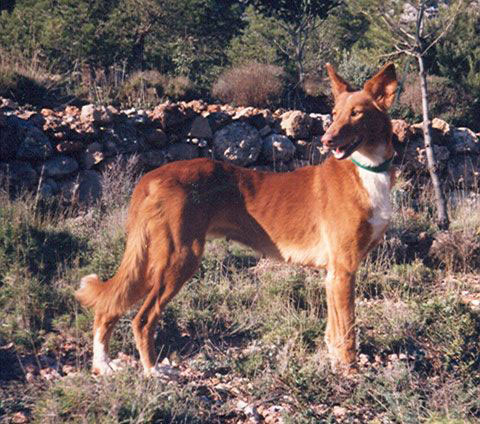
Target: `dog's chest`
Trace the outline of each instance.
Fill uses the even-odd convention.
[[[357,168],[363,185],[368,194],[370,202],[371,202],[372,214],[369,221],[372,227],[372,242],[376,241],[381,237],[389,222],[392,214],[392,209],[390,199],[390,194],[391,178],[389,172],[375,173],[361,168]]]

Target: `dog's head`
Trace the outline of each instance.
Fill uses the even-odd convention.
[[[322,138],[322,143],[327,149],[331,150],[336,159],[344,159],[348,157],[355,151],[360,149],[368,151],[376,148],[379,143],[388,141],[391,129],[389,119],[386,111],[392,106],[395,96],[397,83],[394,64],[390,63],[383,67],[380,71],[365,83],[362,90],[354,91],[348,83],[338,75],[330,64],[326,65],[327,70],[331,83],[335,104],[333,111],[333,122]]]

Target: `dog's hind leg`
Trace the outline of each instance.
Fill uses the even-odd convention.
[[[132,325],[137,347],[144,370],[145,374],[154,376],[160,373],[156,365],[157,358],[154,343],[154,336],[156,324],[163,310],[170,300],[176,295],[183,285],[195,272],[199,264],[203,252],[204,240],[195,240],[188,243],[182,242],[182,245],[172,251],[167,258],[163,260],[163,264],[154,264],[155,269],[151,273],[152,287],[139,311],[133,320]]]
[[[94,320],[94,331],[93,352],[92,371],[93,373],[102,375],[111,373],[113,371],[109,364],[109,342],[114,327],[120,316],[119,314],[111,314],[100,312],[96,312]]]

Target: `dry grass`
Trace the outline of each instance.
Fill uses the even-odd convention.
[[[232,103],[238,106],[247,106],[266,107],[276,104],[281,96],[283,88],[283,72],[280,67],[272,65],[267,65],[253,62],[242,66],[232,68],[224,72],[218,79],[212,89],[212,95],[217,98],[226,103]]]
[[[0,371],[0,413],[9,419],[18,412],[38,422],[196,422],[200,423],[245,422],[259,417],[286,422],[474,422],[480,418],[480,315],[464,299],[466,279],[472,279],[463,267],[438,266],[426,249],[419,249],[419,234],[426,233],[426,241],[437,233],[432,218],[434,212],[428,195],[415,200],[399,187],[394,194],[397,211],[385,242],[372,253],[358,273],[357,296],[359,376],[346,381],[330,371],[323,342],[326,314],[322,272],[258,259],[250,249],[223,241],[209,242],[199,271],[168,307],[158,327],[157,342],[161,360],[167,358],[177,372],[177,378],[168,382],[144,379],[141,374],[130,326],[132,312],[121,320],[113,337],[112,354],[130,365],[111,377],[95,379],[88,374],[91,355],[91,312],[80,310],[72,295],[80,276],[94,271],[107,278],[117,267],[124,249],[123,221],[135,174],[133,163],[126,167],[119,165],[105,181],[104,199],[81,217],[71,214],[34,212],[28,197],[11,200],[3,193],[0,208],[0,361],[10,365]],[[450,205],[454,233],[477,227],[476,203],[455,201]],[[468,270],[478,274],[479,264],[465,259]]]

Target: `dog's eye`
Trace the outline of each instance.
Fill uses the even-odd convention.
[[[351,112],[351,116],[354,117],[360,115],[360,111],[356,110],[352,110]]]

